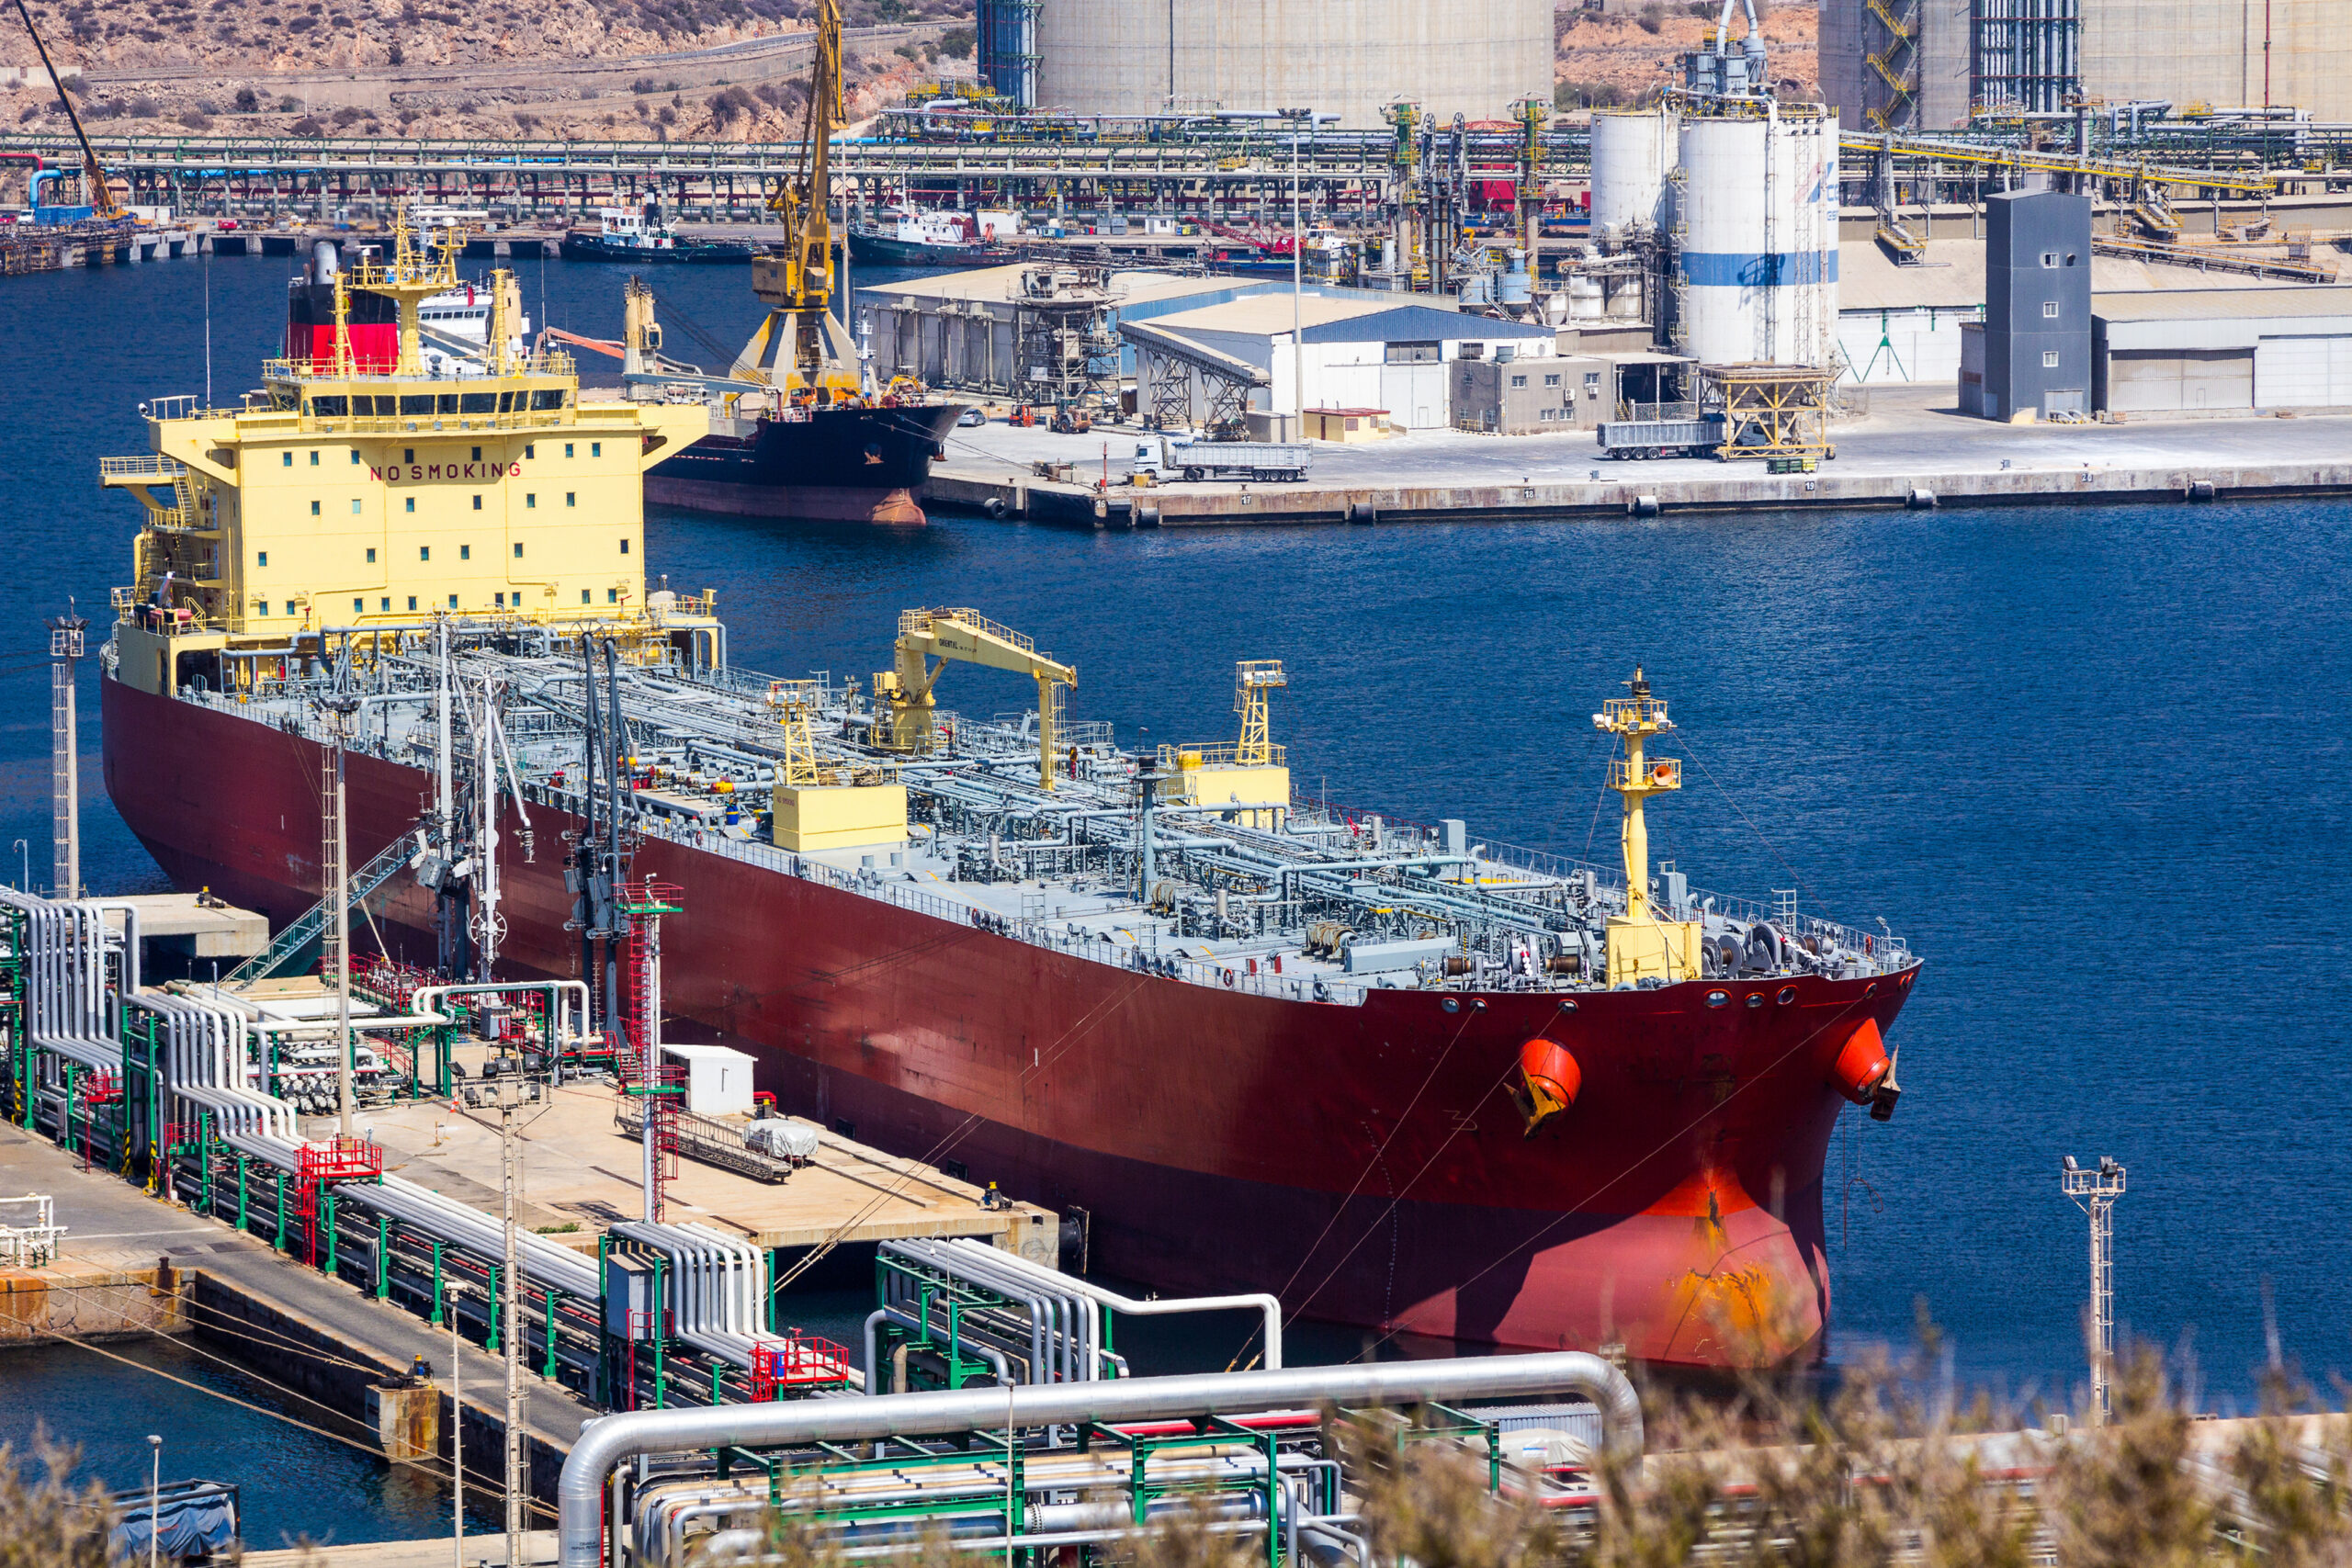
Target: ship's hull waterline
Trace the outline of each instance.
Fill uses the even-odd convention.
[[[648,838],[634,868],[684,890],[664,933],[664,1002],[675,1032],[746,1048],[781,1104],[902,1153],[958,1161],[1019,1197],[1091,1213],[1091,1265],[1170,1291],[1277,1290],[1303,1315],[1525,1348],[1609,1348],[1649,1361],[1712,1367],[1800,1355],[1818,1346],[1831,1306],[1822,1224],[1821,1171],[1843,1100],[1827,1079],[1837,1051],[1865,1019],[1890,1029],[1917,969],[1873,978],[1773,977],[1598,993],[1373,991],[1360,1007],[1222,991],[1062,953],[688,845]],[[320,887],[316,746],[218,707],[154,695],[103,682],[105,781],[124,820],[178,886],[205,886],[283,925],[315,902]],[[519,975],[573,975],[580,952],[556,842],[571,820],[535,809],[537,859],[504,868],[505,967]],[[430,782],[423,771],[357,754],[349,761],[351,859],[359,863],[413,825]],[[1530,1139],[1509,1093],[1522,1042],[1540,1034],[1570,1047],[1584,1071],[1578,1103]],[[376,919],[388,943],[430,960],[428,896],[403,882]]]

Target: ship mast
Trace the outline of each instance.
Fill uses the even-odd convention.
[[[1626,755],[1612,761],[1608,785],[1621,794],[1623,804],[1622,840],[1626,914],[1608,919],[1608,982],[1613,987],[1645,981],[1668,983],[1699,977],[1699,924],[1679,919],[1678,910],[1669,908],[1662,920],[1651,907],[1645,804],[1651,795],[1679,790],[1681,783],[1679,761],[1669,758],[1652,760],[1645,755],[1647,741],[1674,729],[1665,701],[1656,698],[1639,665],[1623,698],[1605,699],[1602,713],[1592,716],[1595,728],[1621,738]]]

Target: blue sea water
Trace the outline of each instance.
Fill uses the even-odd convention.
[[[2245,1402],[2263,1359],[2266,1280],[2285,1353],[2312,1377],[2352,1367],[2346,1227],[2328,1216],[2352,1079],[2337,1063],[2352,988],[2344,960],[2352,800],[2345,757],[2352,667],[2341,504],[2299,503],[1084,534],[950,516],[913,534],[655,513],[647,563],[679,589],[717,588],[737,662],[784,674],[882,669],[899,608],[966,604],[1027,631],[1081,672],[1071,710],[1144,743],[1224,736],[1236,658],[1283,658],[1292,675],[1274,716],[1301,786],[1420,820],[1463,816],[1475,837],[1606,859],[1614,829],[1598,792],[1607,752],[1587,716],[1640,664],[1674,707],[1690,784],[1651,812],[1653,855],[1735,894],[1797,886],[1805,908],[1867,927],[1882,917],[1928,961],[1895,1034],[1906,1098],[1888,1126],[1851,1111],[1832,1152],[1828,1229],[1838,1285],[1832,1355],[1909,1342],[1920,1303],[1946,1331],[1961,1382],[2061,1398],[2082,1380],[2085,1222],[2057,1190],[2060,1156],[2118,1156],[2132,1170],[2116,1221],[2118,1306],[2132,1333],[2167,1348],[2215,1406]],[[208,290],[216,393],[233,395],[275,342],[286,261],[189,262],[0,284],[0,378],[16,437],[0,447],[17,569],[0,577],[0,842],[26,838],[39,881],[48,836],[41,627],[70,593],[93,611],[126,572],[135,507],[96,488],[96,458],[143,449],[138,398],[201,389]],[[731,348],[757,318],[739,271],[695,268],[655,280],[682,353],[696,330]],[[578,332],[617,334],[620,268],[532,264],[522,274],[533,313]],[[99,797],[85,814],[87,878],[101,887],[157,886],[158,874]],[[975,714],[1021,707],[1020,682],[957,668],[941,700]]]

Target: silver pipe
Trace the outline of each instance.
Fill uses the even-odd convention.
[[[726,1446],[771,1447],[989,1428],[1002,1425],[1035,1427],[1238,1413],[1328,1402],[1357,1406],[1407,1404],[1576,1392],[1600,1406],[1604,1445],[1637,1461],[1644,1446],[1639,1399],[1626,1375],[1604,1359],[1580,1351],[1056,1384],[616,1414],[585,1423],[564,1465],[558,1485],[560,1568],[596,1568],[603,1554],[602,1504],[605,1478],[617,1463],[638,1455]]]

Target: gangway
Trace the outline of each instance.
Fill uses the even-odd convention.
[[[222,977],[220,984],[244,989],[252,984],[301,967],[299,962],[318,946],[331,913],[330,898],[323,897],[278,933],[267,946]],[[414,848],[409,836],[404,833],[352,874],[349,880],[349,908],[365,913],[368,900],[410,863]]]

